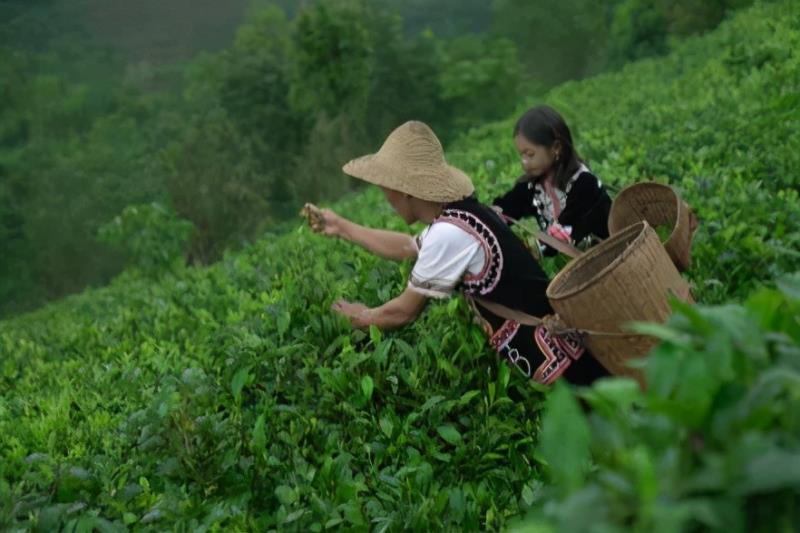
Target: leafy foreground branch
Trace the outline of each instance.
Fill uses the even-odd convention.
[[[514,531],[782,531],[796,531],[800,523],[800,276],[796,275],[778,283],[779,290],[761,290],[750,297],[745,304],[714,307],[679,306],[667,326],[642,326],[664,340],[645,363],[650,387],[644,394],[632,380],[610,379],[575,394],[559,385],[548,398],[543,418],[540,451],[553,485],[541,484],[523,496],[534,510],[529,521]],[[587,417],[580,408],[578,398],[592,407]]]

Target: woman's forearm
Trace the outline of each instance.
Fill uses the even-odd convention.
[[[386,259],[398,261],[417,257],[417,248],[411,235],[393,231],[368,228],[343,219],[341,223],[341,231],[340,236],[361,246],[371,252]]]
[[[373,324],[382,330],[390,330],[399,328],[412,322],[418,317],[425,305],[427,297],[409,288],[393,299],[375,308],[364,308],[349,315],[353,324],[357,327],[367,327]]]
[[[392,330],[400,328],[414,321],[417,315],[410,311],[390,305],[384,305],[379,307],[368,309],[359,316],[355,323],[360,327],[365,327],[373,325],[384,331]]]

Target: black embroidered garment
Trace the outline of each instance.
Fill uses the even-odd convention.
[[[502,209],[503,214],[516,220],[530,216],[534,216],[542,230],[546,230],[556,222],[562,226],[571,228],[571,238],[573,242],[579,242],[592,235],[603,239],[608,237],[608,218],[611,205],[611,199],[599,179],[582,165],[568,182],[564,190],[553,187],[548,188],[542,183],[525,176],[521,177],[510,191],[494,200],[493,204]]]
[[[482,271],[475,275],[464,275],[460,288],[468,296],[475,296],[540,318],[553,312],[546,295],[548,277],[520,240],[494,210],[471,198],[448,204],[434,223],[446,222],[458,226],[475,237],[481,244],[486,258]],[[473,300],[473,305],[494,349],[529,377],[546,384],[551,382],[563,374],[568,381],[578,384],[587,384],[609,373],[573,339],[552,337],[544,326],[534,327],[521,325],[514,321],[504,319],[492,313]]]

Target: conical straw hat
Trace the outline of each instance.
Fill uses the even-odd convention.
[[[416,121],[409,121],[395,129],[388,137],[377,153],[357,158],[344,165],[343,171],[347,174],[371,183],[408,194],[419,199],[437,202],[450,202],[460,200],[469,196],[474,192],[474,187],[469,177],[458,169],[447,164],[441,144],[435,134],[426,124]]]

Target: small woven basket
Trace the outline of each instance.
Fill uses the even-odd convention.
[[[653,182],[641,182],[625,188],[615,197],[610,212],[608,222],[609,233],[613,235],[639,221],[646,221],[651,227],[668,226],[671,230],[669,236],[663,244],[668,254],[679,271],[686,271],[691,266],[691,246],[693,234],[697,226],[697,220],[691,209],[670,186]]]

